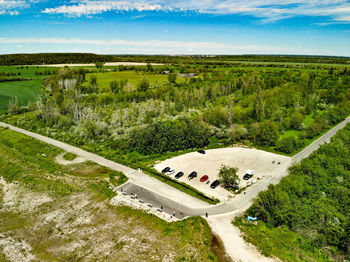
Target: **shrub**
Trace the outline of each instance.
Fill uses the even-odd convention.
[[[279,139],[276,144],[276,148],[282,152],[290,154],[297,150],[299,146],[299,142],[297,137],[295,136],[284,136]]]

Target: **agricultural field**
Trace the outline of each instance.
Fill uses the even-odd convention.
[[[0,66],[0,112],[4,112],[8,110],[9,104],[16,96],[20,105],[25,106],[29,103],[35,101],[41,94],[40,90],[45,78],[55,73],[58,68],[51,68],[31,66]]]
[[[33,102],[41,95],[40,89],[43,82],[42,80],[32,80],[28,81],[22,81],[8,82],[4,82],[0,83],[0,112],[4,112],[8,110],[9,102],[16,97],[19,101],[22,106],[24,106],[31,102]]]
[[[97,83],[100,89],[105,90],[110,88],[110,83],[113,81],[125,81],[136,88],[138,84],[143,78],[148,80],[151,88],[154,87],[154,88],[163,86],[163,85],[168,83],[168,75],[160,74],[147,73],[143,72],[127,71],[119,71],[115,72],[95,73],[86,74],[86,78],[88,82],[91,81],[92,76],[97,78]],[[178,82],[181,83],[185,81],[185,78],[179,76]]]
[[[191,261],[217,261],[225,257],[217,239],[213,237],[206,221],[199,217],[195,217],[172,223],[168,223],[150,214],[123,206],[116,207],[110,205],[109,201],[116,193],[109,189],[110,182],[116,186],[125,182],[126,178],[122,173],[118,173],[90,162],[63,165],[57,160],[59,155],[68,161],[75,161],[75,156],[71,154],[66,154],[61,150],[10,130],[1,128],[0,133],[0,261],[28,261],[32,260],[49,261],[107,260],[112,261],[160,261],[164,260]]]

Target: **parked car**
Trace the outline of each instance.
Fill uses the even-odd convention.
[[[198,150],[197,152],[201,154],[205,154],[207,153],[203,150]]]
[[[253,174],[246,174],[243,176],[243,180],[248,180],[253,177]]]
[[[164,174],[169,175],[173,175],[171,174],[175,173],[175,170],[171,168]]]
[[[178,172],[175,176],[176,179],[178,179],[184,175],[184,173],[182,172]]]
[[[170,167],[165,167],[162,171],[162,173],[165,173],[169,171],[170,169]]]
[[[210,186],[210,188],[215,189],[218,185],[219,187],[220,182],[217,180],[215,180]]]
[[[197,172],[194,171],[190,173],[188,177],[189,179],[190,180],[196,177],[197,177]]]
[[[204,181],[208,180],[209,177],[206,175],[205,175],[201,177],[200,180],[202,182],[206,182]]]

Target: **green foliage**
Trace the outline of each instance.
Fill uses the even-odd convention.
[[[301,236],[310,240],[312,247],[317,248],[331,248],[336,255],[344,256],[349,260],[348,254],[350,242],[349,228],[350,218],[350,174],[349,170],[350,164],[350,125],[347,125],[343,130],[339,131],[330,144],[323,145],[308,158],[290,169],[290,175],[282,179],[281,183],[276,186],[270,185],[268,191],[260,192],[258,197],[248,211],[249,214],[257,216],[262,220],[270,227],[277,227],[284,226],[297,233]]]
[[[137,152],[144,154],[148,154],[161,153],[169,151],[176,151],[191,148],[203,147],[207,145],[210,134],[209,130],[203,123],[199,122],[196,123],[187,118],[184,118],[173,121],[158,122],[145,128],[134,130],[130,137],[130,143]]]
[[[234,220],[233,224],[239,227],[244,233],[244,238],[249,242],[253,243],[260,251],[264,255],[270,257],[276,257],[282,260],[291,262],[300,261],[316,262],[325,261],[331,261],[324,250],[314,247],[309,239],[305,238],[290,230],[286,226],[272,228],[267,226],[265,222],[259,221],[257,225],[247,222],[246,217],[239,217]]]
[[[299,148],[300,144],[297,137],[293,135],[289,136],[286,136],[280,137],[276,144],[276,148],[282,152],[289,154],[294,152]]]
[[[234,189],[238,189],[239,187],[240,179],[237,173],[238,172],[238,168],[226,166],[227,165],[222,165],[219,171],[218,178],[220,182],[225,188]]]
[[[146,78],[142,78],[138,85],[137,89],[139,90],[137,91],[143,92],[147,91],[150,85],[148,80]]]
[[[72,153],[66,153],[63,155],[63,159],[67,160],[68,161],[72,161],[77,158],[77,155]]]
[[[171,73],[168,75],[168,79],[169,83],[173,83],[172,84],[176,83],[176,79],[177,77],[175,73]]]
[[[276,123],[270,120],[267,120],[259,124],[256,136],[256,141],[259,145],[274,146],[277,141],[279,136],[278,127]]]

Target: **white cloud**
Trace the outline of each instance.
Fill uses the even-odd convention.
[[[119,53],[126,53],[130,52],[139,53],[168,54],[220,54],[243,53],[295,53],[296,49],[292,48],[254,45],[250,44],[244,45],[235,45],[224,43],[200,41],[176,41],[154,40],[145,40],[133,41],[117,39],[111,40],[70,39],[63,38],[0,38],[0,44],[17,44],[21,45],[36,44],[34,45],[42,44],[46,46],[54,46],[57,50],[57,45],[68,46],[69,51],[75,49],[77,44],[79,50],[93,50],[98,53]],[[307,50],[301,50],[306,52]]]
[[[107,1],[103,0],[74,0],[69,4],[43,10],[44,13],[55,14],[55,13],[64,14],[68,16],[78,16],[99,14],[108,11],[129,11],[133,10],[142,11],[172,11],[176,12],[189,11],[218,15],[233,14],[246,14],[262,18],[266,21],[272,21],[300,15],[315,16],[323,16],[330,17],[334,20],[338,20],[347,21],[347,17],[350,16],[350,4],[348,0],[175,0],[129,0],[115,1],[111,0]]]
[[[29,8],[30,7],[32,3],[35,3],[41,0],[0,0],[0,15],[8,15],[12,16],[19,15],[20,13],[17,9]]]
[[[116,1],[91,1],[81,1],[76,5],[68,5],[70,6],[65,5],[54,8],[46,8],[42,13],[54,14],[52,13],[59,14],[64,14],[68,16],[74,16],[91,15],[98,14],[109,11],[130,11],[134,10],[141,11],[152,11],[165,10],[165,8],[159,4],[151,4],[143,2],[138,2]]]

